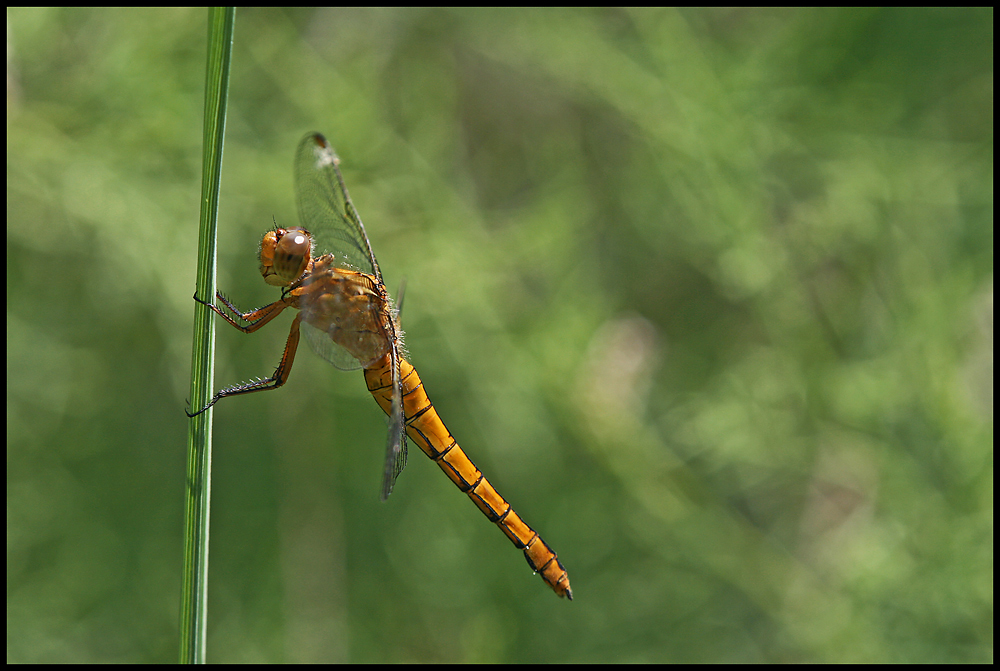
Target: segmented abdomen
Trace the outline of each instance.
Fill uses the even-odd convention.
[[[526,524],[482,474],[457,443],[440,418],[427,395],[417,372],[409,362],[401,359],[400,367],[403,395],[403,406],[407,435],[429,457],[434,460],[459,489],[466,493],[486,516],[502,530],[517,548],[522,549],[529,566],[545,580],[559,596],[564,596],[572,600],[572,593],[567,573],[556,554],[532,528]],[[367,386],[380,406],[388,415],[391,411],[391,376],[389,356],[387,355],[365,370]]]

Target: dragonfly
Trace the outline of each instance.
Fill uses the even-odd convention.
[[[216,295],[218,304],[194,298],[240,331],[253,334],[288,308],[297,309],[279,364],[272,375],[220,389],[199,411],[186,413],[193,418],[224,398],[280,388],[288,380],[302,333],[316,354],[341,370],[363,369],[368,390],[390,419],[380,499],[387,500],[407,460],[407,435],[523,553],[529,565],[560,597],[573,598],[568,574],[552,548],[519,516],[478,469],[445,426],[425,390],[418,373],[404,355],[398,311],[390,297],[359,214],[351,200],[339,168],[340,159],[324,135],[310,132],[299,142],[294,163],[295,191],[301,226],[268,230],[262,238],[259,251],[260,271],[266,284],[282,288],[280,300],[244,313],[219,291]]]

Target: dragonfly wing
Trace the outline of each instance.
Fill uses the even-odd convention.
[[[392,383],[392,405],[388,431],[384,473],[380,498],[384,501],[388,499],[397,478],[406,465],[407,451],[405,428],[405,420],[402,399],[402,386],[400,376],[398,351],[392,346],[390,353],[390,359]]]
[[[300,142],[296,151],[294,169],[296,198],[301,224],[312,235],[314,243],[314,258],[332,254],[337,267],[351,268],[374,277],[377,285],[382,286],[382,279],[367,236],[359,215],[351,200],[339,168],[339,159],[330,143],[320,133],[309,133]],[[311,348],[321,357],[341,370],[355,370],[367,362],[360,362],[347,350],[333,341],[330,334],[313,326],[307,318],[302,329]],[[302,297],[304,308],[326,292],[317,292]]]
[[[381,276],[360,217],[350,198],[345,184],[339,170],[339,158],[325,137],[318,133],[309,133],[302,139],[297,150],[294,167],[296,198],[302,226],[313,235],[318,254],[333,253],[338,259],[354,269],[373,275],[381,282]]]
[[[294,169],[297,203],[302,226],[312,234],[317,258],[332,253],[337,267],[344,266],[372,276],[376,293],[380,296],[386,310],[392,312],[382,276],[360,217],[351,200],[339,168],[339,158],[325,137],[318,133],[309,133],[301,141],[296,153]],[[387,336],[393,388],[385,467],[381,495],[384,501],[390,494],[394,484],[406,461],[405,423],[399,369],[398,341],[393,328],[389,326]],[[309,320],[303,320],[303,330],[310,345],[320,356],[339,368],[347,370],[358,368],[358,361],[343,347],[333,342],[331,334],[313,326],[305,327]]]
[[[360,369],[362,365],[347,349],[335,343],[327,333],[320,329],[313,326],[304,320],[301,324],[301,330],[306,340],[313,351],[322,358],[340,370],[349,371]]]

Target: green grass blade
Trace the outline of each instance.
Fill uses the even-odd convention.
[[[188,439],[188,462],[185,513],[185,539],[180,631],[180,663],[204,663],[206,637],[212,410],[208,410],[190,420]],[[210,8],[205,98],[203,173],[196,294],[204,300],[212,300],[215,293],[217,222],[218,204],[235,13],[235,8]],[[214,314],[203,305],[195,303],[194,335],[192,357],[191,407],[203,407],[211,397],[214,380]]]

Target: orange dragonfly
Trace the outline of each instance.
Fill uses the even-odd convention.
[[[245,334],[255,332],[290,307],[300,310],[293,321],[280,362],[272,376],[224,388],[214,395],[206,406],[188,416],[200,414],[225,397],[274,389],[283,385],[289,376],[301,334],[318,355],[343,371],[363,368],[367,387],[390,420],[381,493],[382,500],[386,500],[406,462],[406,436],[413,440],[508,538],[522,551],[529,565],[560,596],[573,600],[568,574],[554,551],[509,505],[462,450],[443,423],[427,395],[415,368],[402,357],[402,335],[396,310],[387,291],[363,225],[339,170],[339,157],[323,135],[310,132],[299,144],[295,159],[295,188],[302,227],[276,228],[264,234],[259,251],[260,271],[266,283],[283,288],[280,300],[244,314],[219,292],[216,297],[225,309],[195,298]]]

